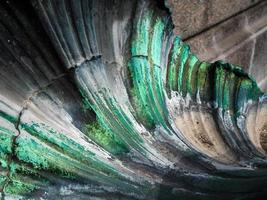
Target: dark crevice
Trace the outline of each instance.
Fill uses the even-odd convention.
[[[74,68],[78,68],[84,64],[85,63],[98,60],[101,59],[102,55],[95,55],[93,56],[89,59],[83,59],[85,60],[81,63],[77,65],[76,63],[75,66],[72,67]]]
[[[169,9],[166,5],[165,0],[155,0],[157,7],[162,10],[165,11],[170,15],[171,15],[171,13]]]
[[[12,0],[3,2],[3,7],[11,18],[17,23],[15,25],[19,27],[24,33],[28,40],[27,42],[37,51],[38,51],[42,59],[53,72],[53,73],[57,73],[56,72],[53,66],[54,62],[60,66],[64,66],[60,59],[58,59],[58,55],[54,48],[52,43],[47,34],[44,28],[40,23],[39,18],[32,5],[31,6],[31,1],[26,1],[26,2],[18,0]],[[47,59],[52,57],[53,61],[51,64]],[[46,47],[41,50],[41,46]],[[50,52],[44,52],[48,50]]]
[[[197,36],[209,31],[210,30],[221,24],[222,24],[227,21],[230,20],[230,19],[242,14],[255,7],[266,1],[262,0],[250,6],[243,10],[237,12],[232,15],[221,20],[216,23],[213,24],[193,34],[187,37],[183,38],[183,41],[187,41],[192,39],[196,37]]]
[[[5,198],[5,189],[9,184],[12,180],[12,176],[11,171],[12,171],[11,166],[11,164],[13,160],[16,156],[16,141],[18,137],[19,137],[21,133],[19,127],[21,121],[21,117],[25,109],[26,111],[27,107],[26,104],[19,113],[17,121],[14,125],[16,130],[18,131],[18,133],[17,135],[13,137],[11,147],[11,153],[7,161],[7,166],[8,170],[7,174],[7,178],[4,184],[3,188],[2,197],[1,195],[1,200],[4,200]]]

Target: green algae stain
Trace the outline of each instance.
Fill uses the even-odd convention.
[[[91,104],[89,99],[87,97],[86,93],[81,89],[80,88],[80,92],[83,98],[83,108],[85,113],[89,110],[94,110],[96,114],[99,118],[94,121],[90,122],[85,125],[85,129],[83,132],[91,139],[99,145],[109,152],[114,155],[118,155],[124,153],[128,153],[129,151],[128,147],[119,135],[114,133],[109,125],[107,125],[106,120],[101,111],[100,107],[95,105]],[[117,110],[117,108],[114,109]]]
[[[0,175],[0,188],[1,190],[4,186],[6,182],[7,178],[5,175],[1,175],[1,172]]]
[[[30,183],[22,182],[23,181],[13,179],[13,181],[12,179],[6,187],[5,186],[4,192],[8,194],[17,195],[24,195],[28,194],[38,188],[39,187],[35,185]]]
[[[175,37],[170,54],[169,55],[167,70],[166,86],[168,90],[168,93],[173,90],[177,90],[177,85],[176,83],[178,74],[177,69],[177,60],[179,56],[179,54],[181,47],[181,40],[179,37]]]
[[[146,25],[146,28],[141,26],[137,26],[131,45],[131,58],[128,63],[129,70],[131,74],[131,78],[133,81],[133,87],[131,91],[131,97],[132,103],[136,111],[136,117],[149,129],[154,128],[156,124],[161,124],[166,126],[166,122],[167,111],[165,103],[164,91],[162,79],[162,70],[160,66],[161,64],[162,47],[164,38],[164,31],[166,27],[166,21],[159,17],[151,16],[147,13],[144,18],[139,18],[137,24]],[[145,38],[143,36],[146,31]],[[143,45],[144,40],[146,45]],[[137,48],[139,51],[135,52]]]
[[[99,145],[109,152],[115,155],[119,155],[123,153],[127,153],[129,151],[125,144],[120,140],[113,134],[101,127],[98,122],[94,122],[85,126],[86,128],[86,130],[85,131],[87,136],[94,141]]]
[[[157,18],[155,21],[155,24],[154,24],[152,37],[150,43],[150,55],[154,65],[160,66],[161,64],[162,47],[164,32],[165,28],[165,24],[166,24],[161,18]]]
[[[4,168],[8,168],[8,164],[7,159],[8,161],[8,156],[6,154],[2,154],[0,151],[0,166]]]
[[[47,169],[49,168],[49,164],[48,161],[45,156],[41,156],[40,153],[49,153],[47,150],[40,145],[32,138],[23,138],[21,137],[17,139],[17,143],[16,154],[19,160],[21,160],[25,162],[30,163],[37,169]]]
[[[163,92],[162,71],[160,67],[156,65],[151,64],[146,58],[140,57],[132,57],[128,65],[131,72],[133,83],[133,89],[134,93],[132,93],[133,98],[132,99],[134,107],[135,107],[138,119],[149,129],[154,128],[155,124],[160,124],[168,129],[166,121],[167,120],[168,112],[166,108],[164,93]]]
[[[84,100],[84,107],[88,106],[87,107],[94,111],[97,117],[97,121],[89,122],[87,125],[97,122],[101,128],[105,132],[109,134],[102,134],[104,138],[100,139],[101,134],[97,134],[99,137],[95,137],[94,135],[86,134],[93,140],[101,146],[106,144],[101,143],[105,140],[108,139],[109,140],[109,144],[115,143],[120,145],[119,149],[121,149],[117,153],[122,152],[126,153],[131,148],[135,149],[144,154],[146,149],[143,146],[143,141],[138,132],[136,131],[134,126],[124,111],[115,99],[114,97],[106,97],[106,94],[110,92],[105,89],[96,92],[88,94],[80,87],[81,94]],[[108,152],[113,154],[116,153],[114,150]],[[107,149],[112,150],[107,145],[106,151]],[[125,151],[120,151],[123,149]],[[91,98],[87,97],[90,96]],[[108,135],[109,139],[107,137]],[[113,140],[113,142],[110,141]]]
[[[181,49],[181,53],[180,51],[177,64],[178,65],[178,69],[177,71],[178,75],[177,80],[177,84],[178,92],[182,92],[183,83],[184,75],[185,77],[184,72],[186,70],[184,70],[186,62],[190,54],[190,49],[189,45],[185,44],[184,43]]]
[[[254,79],[253,79],[240,68],[222,61],[218,61],[212,64],[215,70],[214,77],[215,88],[214,91],[214,99],[218,106],[219,107],[225,110],[230,109],[231,103],[234,107],[233,108],[235,112],[235,117],[238,117],[242,112],[242,111],[249,101],[257,101],[264,94],[260,90],[256,83]],[[230,90],[235,87],[235,92]],[[236,86],[232,85],[236,83]]]
[[[76,179],[79,177],[86,179],[103,183],[110,182],[112,178],[115,181],[121,177],[115,169],[107,163],[100,160],[95,156],[95,154],[85,149],[72,140],[67,140],[63,133],[59,133],[52,130],[46,130],[48,127],[35,124],[29,125],[30,124],[21,126],[26,130],[31,131],[30,135],[27,136],[19,137],[16,142],[17,147],[16,150],[16,154],[19,160],[31,164],[35,169],[49,171],[61,177],[66,177],[72,179]],[[60,141],[48,139],[50,138],[56,139]],[[47,137],[46,139],[44,135]]]
[[[31,192],[41,187],[46,187],[49,183],[49,182],[46,178],[46,177],[40,175],[39,173],[40,171],[35,170],[27,166],[20,162],[20,163],[12,161],[10,164],[10,171],[9,180],[5,188],[5,193],[11,194],[14,195],[26,195]]]
[[[16,157],[21,161],[30,164],[33,168],[33,172],[32,170],[22,169],[22,171],[29,173],[33,173],[37,170],[49,171],[55,174],[60,177],[65,177],[71,179],[76,179],[78,175],[74,172],[79,170],[75,168],[73,161],[77,164],[80,162],[75,161],[67,156],[64,155],[35,139],[31,137],[21,137],[17,139]]]
[[[132,41],[131,54],[135,56],[136,55],[148,56],[148,53],[149,37],[152,20],[153,14],[154,13],[150,10],[149,10],[143,14],[143,16],[138,19],[135,23],[135,32],[136,30],[134,37]]]
[[[145,124],[148,129],[152,129],[155,125],[154,121],[152,117],[146,110],[148,105],[146,104],[144,105],[140,100],[139,95],[140,95],[136,88],[132,88],[130,92],[131,98],[132,103],[135,110],[135,117],[139,119],[144,124]]]
[[[62,133],[58,132],[47,126],[43,124],[31,123],[26,123],[21,125],[22,128],[33,136],[37,137],[44,142],[49,144],[56,149],[59,150],[72,154],[76,157],[80,158],[90,156],[94,156],[94,153],[84,149],[84,147],[70,138],[66,137],[64,133]]]
[[[183,92],[184,94],[188,93],[192,96],[196,95],[195,94],[196,88],[195,89],[196,85],[195,83],[196,77],[196,73],[194,73],[199,66],[199,59],[194,54],[190,54],[190,56],[187,63],[188,66],[186,71],[183,83],[184,84],[183,88]]]
[[[133,57],[130,61],[128,65],[132,75],[132,77],[134,84],[134,91],[133,95],[135,98],[133,99],[134,101],[135,108],[137,108],[140,110],[137,113],[138,118],[148,127],[152,128],[155,124],[155,122],[153,116],[153,110],[151,110],[152,101],[147,94],[147,84],[146,82],[148,77],[146,72],[145,69],[148,65],[148,61],[146,59],[142,58]]]
[[[11,131],[5,128],[0,126],[0,154],[10,154],[12,150],[12,145],[13,139],[15,135],[16,134]]]

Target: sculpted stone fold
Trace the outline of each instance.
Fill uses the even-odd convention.
[[[213,63],[202,61],[190,51],[190,47],[173,33],[173,26],[170,14],[159,2],[150,0],[116,0],[112,1],[82,0],[57,1],[51,0],[34,0],[29,3],[21,3],[16,1],[6,2],[0,5],[0,171],[0,189],[2,198],[56,199],[60,198],[81,199],[95,198],[104,199],[244,199],[259,198],[266,194],[267,175],[266,156],[267,147],[266,118],[267,95],[260,90],[255,80],[236,66],[220,61]]]

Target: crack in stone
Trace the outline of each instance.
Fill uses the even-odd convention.
[[[17,139],[21,134],[20,127],[19,127],[21,123],[21,118],[23,114],[24,111],[28,109],[29,102],[30,103],[31,103],[33,98],[41,92],[43,91],[54,84],[56,81],[72,73],[73,71],[73,69],[77,69],[78,68],[83,64],[87,62],[90,62],[98,59],[101,58],[101,55],[96,55],[98,56],[94,56],[90,59],[85,59],[84,62],[81,63],[72,67],[67,69],[66,72],[59,75],[49,81],[46,85],[42,86],[38,89],[37,90],[32,92],[28,98],[22,103],[22,108],[18,115],[18,119],[16,123],[15,125],[14,123],[15,128],[18,132],[18,134],[13,138],[11,148],[11,154],[8,159],[7,164],[7,171],[8,171],[6,176],[7,178],[3,186],[1,196],[1,200],[5,200],[5,195],[6,197],[5,190],[5,189],[9,184],[12,181],[11,174],[12,176],[11,171],[12,171],[10,166],[12,162],[13,159],[16,158],[16,143]]]
[[[14,136],[12,141],[11,150],[11,154],[8,159],[7,164],[8,171],[7,174],[7,178],[3,186],[3,190],[1,198],[1,200],[4,200],[5,198],[5,189],[12,180],[11,175],[11,168],[10,166],[14,157],[16,157],[16,152],[15,154],[16,146],[16,141],[18,137],[19,137],[21,133],[19,127],[21,121],[21,117],[23,113],[27,108],[26,106],[23,106],[22,110],[19,112],[18,119],[15,125],[14,125],[16,130],[18,131],[18,135]]]
[[[10,164],[11,166],[12,161],[16,156],[16,143],[17,139],[20,135],[21,134],[19,126],[20,126],[21,122],[21,118],[23,114],[24,111],[28,109],[28,106],[32,99],[34,97],[44,90],[52,85],[58,80],[63,77],[64,77],[70,73],[68,73],[69,69],[67,72],[59,75],[53,79],[48,83],[32,93],[23,103],[22,105],[23,105],[21,110],[18,115],[18,119],[16,123],[15,125],[14,123],[15,128],[18,132],[18,134],[13,138],[11,148],[11,154],[8,159],[7,164],[7,168],[8,170],[6,178],[7,176],[7,178],[3,186],[1,197],[1,200],[5,200],[5,195],[6,197],[5,190],[5,189],[9,184],[12,180],[11,175],[11,169]]]
[[[92,56],[89,60],[88,58],[82,59],[84,60],[80,62],[72,65],[67,68],[67,72],[68,72],[74,69],[79,69],[77,68],[81,67],[81,65],[85,64],[83,63],[94,61],[100,59],[102,57],[101,53],[100,55],[96,55]]]
[[[80,67],[82,67],[80,66],[87,62],[95,61],[96,60],[101,59],[102,55],[96,55],[94,56],[93,56],[89,59],[84,59],[84,61],[80,63],[75,64],[72,68],[77,69]]]

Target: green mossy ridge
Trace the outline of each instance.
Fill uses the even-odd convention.
[[[103,148],[114,155],[120,155],[124,153],[128,153],[129,151],[125,144],[118,140],[116,136],[108,131],[101,127],[99,123],[97,121],[95,122],[94,122],[85,126],[86,128],[85,132],[88,137],[94,141]]]
[[[150,38],[149,47],[149,55],[148,57],[149,65],[141,65],[145,68],[144,71],[146,72],[147,82],[146,82],[148,90],[147,95],[149,95],[152,103],[154,104],[154,114],[153,118],[155,121],[155,123],[163,125],[168,130],[168,125],[166,124],[168,113],[166,106],[164,93],[163,74],[161,64],[162,54],[163,50],[162,50],[164,38],[164,32],[167,27],[167,19],[163,17],[156,17],[152,29],[153,31]]]
[[[152,10],[147,10],[147,11],[142,13],[140,17],[136,19],[134,26],[134,30],[136,30],[136,32],[132,40],[131,50],[131,54],[134,56],[138,56],[142,55],[143,56],[148,56],[148,52],[149,38],[150,31],[153,15],[153,14]]]
[[[12,179],[5,188],[4,191],[6,194],[19,195],[23,195],[21,196],[28,194],[33,191],[39,188],[38,186],[34,184],[28,183],[25,182],[20,180]]]
[[[62,151],[74,156],[82,161],[84,157],[85,158],[89,157],[90,158],[94,156],[95,155],[94,153],[87,150],[82,146],[78,143],[71,139],[67,137],[66,137],[64,133],[60,133],[47,126],[43,124],[33,123],[25,123],[21,125],[21,129],[26,131],[32,135],[45,142],[48,143],[56,149],[58,150],[62,150]]]
[[[31,177],[37,177],[39,173],[35,172],[31,172],[30,168],[25,167],[22,163],[18,164],[13,161],[8,161],[10,160],[10,156],[12,153],[12,147],[14,139],[17,135],[12,131],[4,127],[0,126],[0,162],[1,166],[0,168],[3,167],[3,169],[8,170],[8,175],[0,175],[0,187],[5,190],[3,191],[7,194],[18,195],[24,195],[39,187],[35,184],[27,183],[25,178],[25,181],[21,181],[17,180],[16,179],[18,173],[25,177],[28,175],[31,175]],[[14,125],[14,128],[17,121],[17,119],[3,112],[1,112],[0,117],[10,123]]]
[[[33,138],[19,137],[16,142],[17,143],[16,154],[19,160],[28,163],[32,164],[33,167],[38,170],[45,169],[45,170],[50,168],[49,162],[46,158],[54,154],[52,153],[54,152],[50,152],[47,148],[43,147],[41,143],[37,143]],[[60,161],[60,157],[57,157],[58,161]],[[44,154],[44,156],[41,155]]]
[[[162,117],[165,121],[165,119],[168,115],[168,112],[166,108],[166,105],[164,93],[164,86],[162,76],[162,69],[159,67],[155,65],[153,65],[152,80],[152,84],[155,95],[157,98],[159,108],[157,109],[162,113]]]
[[[131,58],[128,65],[130,71],[134,86],[132,92],[131,91],[133,104],[137,112],[138,119],[150,129],[154,127],[156,123],[157,124],[161,124],[167,127],[166,122],[166,118],[168,114],[165,103],[164,94],[164,88],[162,80],[161,58],[162,52],[162,45],[164,37],[164,31],[166,27],[167,21],[159,17],[155,17],[151,16],[149,23],[146,23],[147,26],[146,29],[136,29],[131,46],[132,51]],[[146,43],[145,50],[139,52],[144,52],[146,53],[135,53],[136,46],[141,48],[143,39],[141,38],[135,39],[143,35],[146,35]],[[144,19],[138,18],[139,21],[137,23],[141,24],[145,24]],[[148,47],[148,54],[147,52]]]
[[[200,66],[199,64],[197,75],[196,74],[197,84],[196,88],[200,99],[207,102],[211,100],[211,94],[213,94],[209,91],[211,91],[210,82],[210,71],[212,67],[212,66],[210,63],[206,62],[201,62]]]
[[[214,69],[215,67],[214,74],[215,85],[214,90],[214,102],[217,103],[218,107],[224,110],[234,109],[235,117],[237,117],[241,114],[242,110],[246,104],[250,101],[256,101],[264,94],[260,90],[255,81],[249,75],[244,72],[239,68],[233,65],[228,64],[221,61],[219,61],[213,64]]]
[[[45,176],[40,175],[40,172],[27,166],[23,163],[20,163],[12,161],[10,164],[10,180],[5,188],[5,192],[10,194],[23,195],[24,195],[31,192],[36,189],[47,186],[49,182]]]
[[[159,124],[163,125],[164,127],[168,129],[166,122],[167,112],[163,93],[162,72],[161,68],[155,65],[151,66],[146,58],[138,57],[132,57],[129,63],[129,68],[132,74],[133,83],[134,83],[135,101],[136,101],[134,105],[140,105],[136,111],[140,111],[140,113],[137,112],[138,119],[149,128],[153,128],[152,125]],[[147,120],[141,121],[143,119]]]
[[[151,100],[148,94],[147,83],[146,83],[148,78],[147,75],[145,68],[147,68],[147,66],[149,66],[148,60],[144,58],[132,57],[128,65],[131,72],[134,85],[134,93],[137,97],[133,100],[136,100],[135,105],[139,106],[140,113],[137,113],[138,118],[140,115],[140,120],[144,119],[146,120],[142,121],[148,128],[152,128],[155,124],[153,109],[151,111],[151,106],[155,107],[154,106],[153,100]]]
[[[78,145],[73,141],[66,137],[61,133],[57,133],[53,130],[42,124],[31,123],[33,124],[23,124],[18,127],[30,133],[28,136],[19,136],[16,140],[16,146],[15,155],[21,163],[27,163],[31,165],[33,169],[25,167],[20,164],[14,164],[14,162],[10,163],[11,174],[10,172],[11,181],[6,185],[6,193],[18,194],[23,195],[30,192],[39,187],[38,184],[34,184],[18,181],[13,178],[19,173],[24,177],[27,175],[38,177],[38,171],[42,170],[51,172],[61,177],[76,179],[79,177],[105,184],[105,183],[116,184],[120,185],[120,181],[124,179],[117,171],[107,164],[103,163],[95,158],[93,153],[84,154],[85,149]],[[80,151],[81,157],[77,160],[68,156],[69,146],[73,147],[75,152],[75,156],[79,156],[76,152]],[[1,163],[7,167],[6,159],[1,159]],[[8,129],[0,129],[6,133],[11,133]],[[11,150],[5,144],[3,148]],[[8,116],[8,119],[14,119],[5,114],[1,116]],[[126,188],[133,189],[129,184]],[[90,155],[92,159],[87,158],[86,156]],[[60,137],[47,137],[52,136],[56,135]],[[59,148],[64,150],[59,152]]]
[[[12,153],[12,147],[14,138],[16,135],[14,132],[0,125],[0,166],[2,166],[4,168],[8,168],[9,162],[10,157]],[[14,125],[14,129],[17,122],[17,118],[14,117],[9,115],[2,111],[0,111],[0,117],[8,123],[10,123]]]
[[[32,124],[23,124],[19,126],[19,129],[30,132],[30,135],[24,136],[19,136],[16,140],[16,144],[15,155],[20,162],[20,165],[13,162],[10,163],[10,182],[7,184],[5,192],[8,193],[23,195],[28,193],[39,187],[38,181],[34,180],[30,183],[21,180],[19,181],[15,179],[19,174],[25,178],[29,175],[38,179],[40,178],[38,172],[43,171],[48,171],[57,175],[57,176],[81,180],[78,177],[104,184],[108,183],[112,185],[124,185],[127,190],[134,190],[134,186],[131,186],[131,183],[126,181],[117,171],[107,164],[101,162],[94,158],[94,154],[89,154],[93,159],[87,159],[85,155],[82,160],[76,160],[66,155],[68,150],[65,148],[64,151],[58,151],[58,144],[61,148],[75,145],[61,133],[57,139],[65,141],[62,143],[58,143],[59,141],[54,140],[51,142],[50,138],[46,138],[47,135],[56,135],[55,131],[51,129],[49,131],[47,126],[34,123]],[[85,150],[81,147],[76,146],[76,150],[80,151],[83,155]],[[24,163],[31,166],[34,168],[29,168],[21,164]],[[41,182],[46,183],[45,179],[41,178]],[[11,132],[4,129],[5,133],[11,133]],[[6,177],[2,177],[4,182],[6,182]],[[7,168],[7,164],[5,160],[1,159],[5,162]],[[67,145],[63,143],[67,141]],[[11,117],[7,119],[13,119]]]
[[[118,142],[125,147],[125,150],[129,151],[131,148],[137,150],[143,154],[145,154],[146,150],[143,146],[143,141],[139,134],[132,123],[132,122],[120,107],[116,101],[113,97],[106,97],[107,91],[104,89],[100,91],[93,93],[86,94],[82,87],[79,91],[84,91],[80,94],[82,94],[84,98],[87,105],[90,105],[90,108],[96,113],[98,121],[100,125],[104,130],[108,132],[110,136],[110,140],[116,139],[114,141]]]
[[[27,175],[25,174],[33,176],[39,176],[38,172],[34,169],[30,168],[30,167],[25,165],[25,163],[20,163],[16,161],[17,162],[13,161],[10,163],[11,175],[15,173],[21,173]]]
[[[147,105],[143,105],[142,101],[140,101],[140,97],[139,92],[135,89],[137,88],[131,88],[130,93],[132,101],[133,106],[135,109],[134,116],[142,122],[142,124],[145,124],[148,129],[152,129],[155,125],[154,121],[150,114],[147,111],[146,113]]]
[[[11,162],[10,167],[11,171],[10,172],[10,179],[4,190],[5,192],[14,195],[25,195],[29,193],[38,188],[47,186],[50,182],[44,177],[40,176],[38,172],[26,166],[22,163],[19,163]]]
[[[9,155],[1,153],[0,154],[0,167],[6,168],[7,170],[8,166],[8,163]]]
[[[175,37],[170,54],[169,55],[167,70],[166,86],[169,94],[170,94],[170,91],[174,91],[177,90],[177,79],[178,75],[177,68],[177,60],[179,56],[180,49],[182,48],[181,44],[181,40],[179,37]]]
[[[225,78],[225,70],[221,67],[217,67],[215,70],[214,78],[215,78],[214,100],[217,104],[219,108],[222,108],[223,89]]]
[[[226,77],[223,91],[223,95],[222,106],[224,110],[233,110],[234,108],[235,95],[236,83],[236,79],[237,77],[232,72],[228,72],[226,75]]]
[[[4,186],[6,182],[7,178],[5,175],[0,174],[0,190],[3,189]],[[0,169],[1,171],[1,167]]]
[[[184,79],[188,77],[183,75],[188,73],[188,69],[192,74],[192,70],[189,68],[193,68],[196,61],[197,62],[198,61],[197,57],[193,55],[192,54],[190,59],[190,49],[188,45],[187,44],[183,44],[181,43],[179,38],[175,38],[169,58],[168,64],[167,69],[168,67],[167,80],[167,86],[168,92],[173,91],[178,91],[178,92],[186,94],[187,93],[186,88],[189,87]]]
[[[126,131],[127,132],[119,132],[124,141],[127,141],[129,137],[132,140],[129,140],[129,144],[135,142],[134,147],[135,145],[137,148],[141,148],[143,141],[136,129],[135,131],[133,122],[131,121],[119,106],[117,102],[114,98],[108,98],[108,100],[107,102],[112,111],[120,121],[120,122]],[[140,143],[140,147],[138,147],[139,146]],[[136,144],[138,145],[137,147]]]
[[[152,28],[153,31],[151,36],[150,34],[149,43],[149,51],[148,58],[151,59],[151,64],[158,65],[156,66],[161,66],[161,65],[162,45],[164,37],[164,31],[166,27],[166,23],[168,22],[162,20],[160,17],[158,17],[153,21],[155,21]],[[134,54],[131,55],[134,56]]]
[[[114,183],[118,182],[120,175],[113,169],[109,166],[107,166],[103,163],[96,163],[95,161],[91,160],[85,163],[70,157],[67,155],[61,153],[37,140],[38,139],[30,137],[26,137],[21,137],[17,139],[17,145],[16,154],[19,160],[32,164],[35,169],[49,171],[59,176],[74,179],[81,179],[77,177],[80,177],[89,180],[96,181],[102,183]]]
[[[18,150],[18,158],[22,158],[26,162],[32,163],[34,166],[39,167],[43,169],[58,169],[68,175],[69,170],[63,170],[69,167],[64,168],[57,164],[56,162],[61,160],[66,165],[71,162],[75,163],[79,163],[80,165],[85,167],[85,171],[89,169],[94,168],[110,174],[118,175],[113,168],[104,163],[96,158],[95,154],[85,149],[80,145],[74,141],[66,137],[63,133],[59,133],[46,126],[39,125],[35,123],[31,124],[32,125],[26,124],[22,125],[23,129],[30,133],[33,136],[37,139],[32,138],[30,142],[25,138],[19,138],[17,144],[18,142],[17,152]],[[28,147],[33,149],[40,148],[40,150],[36,151],[37,155],[35,158],[31,154],[31,158],[27,158],[25,153],[22,151],[26,151],[30,152],[30,149],[27,149]],[[49,154],[55,155],[46,159],[44,157],[40,158],[38,155],[43,152],[47,152]],[[24,148],[20,145],[24,142],[28,143],[28,146]],[[72,167],[71,174],[75,174],[76,171]],[[66,161],[63,160],[66,159]]]
[[[188,93],[193,97],[195,96],[196,88],[196,69],[198,68],[199,64],[199,60],[194,54],[190,54],[190,55],[186,64],[186,67],[184,72],[183,87],[183,94],[185,97]]]
[[[15,133],[9,130],[4,127],[1,127],[0,125],[0,158],[1,156],[1,155],[6,154],[11,154],[12,150],[12,147],[13,139],[16,135]]]
[[[12,152],[12,150],[13,140],[16,135],[14,132],[0,125],[0,165],[5,168],[8,167],[8,163],[7,161],[9,158]],[[1,111],[0,112],[0,116],[2,119],[7,121],[7,123],[10,123],[14,125],[14,129],[17,122],[17,119]]]
[[[181,49],[181,53],[180,51],[177,64],[178,66],[178,70],[177,74],[178,72],[177,85],[177,91],[181,93],[182,93],[183,84],[184,74],[184,68],[187,60],[190,54],[190,48],[187,44],[183,44],[182,48]]]

